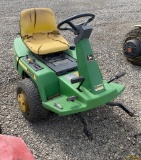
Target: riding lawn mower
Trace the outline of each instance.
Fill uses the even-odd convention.
[[[88,24],[94,19],[95,15],[90,13],[79,14],[64,20],[57,25],[56,22],[55,16],[52,10],[48,8],[30,8],[32,9],[27,9],[21,12],[20,19],[20,37],[17,37],[14,41],[14,66],[18,73],[22,78],[17,87],[17,97],[20,108],[25,118],[31,122],[37,121],[48,116],[51,111],[61,116],[83,112],[103,105],[118,106],[131,116],[133,116],[133,112],[129,108],[118,102],[112,101],[116,98],[124,91],[124,85],[115,83],[113,81],[123,76],[126,73],[121,72],[108,81],[104,80],[98,65],[94,57],[94,54],[90,45],[89,38],[92,32],[92,28]],[[74,33],[74,45],[70,45],[64,37],[60,33],[59,31],[69,31]],[[75,24],[73,20],[86,18],[86,20],[79,24]]]

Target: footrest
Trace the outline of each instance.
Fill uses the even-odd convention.
[[[76,100],[72,102],[73,101],[67,101],[67,98],[69,97],[67,97],[63,95],[63,96],[58,97],[53,99],[54,100],[50,100],[46,102],[44,102],[42,103],[44,107],[45,108],[50,110],[60,115],[66,115],[74,113],[79,112],[81,109],[87,107],[84,105],[83,107],[82,103],[81,103]]]

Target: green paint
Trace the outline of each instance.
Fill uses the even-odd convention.
[[[78,65],[78,69],[79,75],[86,79],[81,87],[82,93],[77,88],[79,84],[71,84],[70,77],[76,76],[76,72],[71,72],[61,76],[57,76],[55,72],[48,67],[37,59],[34,55],[25,45],[20,38],[16,38],[14,42],[14,66],[18,73],[22,76],[24,72],[32,79],[33,79],[37,86],[42,100],[43,107],[52,111],[60,115],[66,115],[84,111],[92,109],[111,101],[121,94],[124,90],[124,86],[120,84],[112,83],[108,83],[103,79],[99,68],[95,60],[91,61],[88,60],[87,56],[94,56],[89,42],[86,38],[76,44],[76,50],[67,50],[65,53],[77,59]],[[35,71],[24,61],[22,57],[26,55],[29,55],[35,59],[43,68],[43,70]],[[67,102],[67,98],[71,96],[77,96],[77,99],[73,102]],[[63,109],[60,109],[54,106],[54,103],[57,103],[61,105]],[[17,59],[20,59],[19,64]],[[59,92],[59,94],[56,98],[56,96]]]
[[[29,55],[35,59],[44,69],[37,71],[37,72],[32,69],[22,58],[20,58],[20,60],[24,66],[28,68],[28,70],[32,72],[33,76],[34,74],[36,78],[36,81],[31,74],[20,65],[20,63],[19,62],[17,70],[20,76],[21,75],[25,72],[29,75],[30,78],[34,80],[37,85],[42,101],[45,102],[47,101],[47,98],[51,97],[59,93],[58,77],[57,76],[53,71],[44,64],[42,63],[37,59],[34,56],[26,47],[22,41],[21,38],[16,38],[14,44],[15,44],[14,51],[15,52],[14,57],[14,64],[18,63],[15,57],[16,57],[17,54],[17,57],[23,57],[21,56]]]
[[[102,75],[98,66],[94,58],[93,52],[92,50],[89,42],[88,39],[84,39],[80,41],[76,44],[76,50],[78,63],[78,67],[79,75],[85,78],[85,80],[83,84],[84,87],[88,89],[91,93],[97,94],[103,92],[105,89],[103,84],[103,80]],[[97,91],[95,90],[99,85],[103,86],[103,89]],[[88,57],[91,57],[89,56],[93,57],[93,59],[92,61],[88,61]]]
[[[122,93],[124,89],[124,86],[119,84],[113,83],[108,84],[106,81],[103,81],[104,87],[105,85],[105,90],[101,93],[95,95],[90,92],[85,88],[82,85],[81,90],[84,92],[80,92],[76,89],[78,85],[79,84],[73,84],[73,85],[69,82],[71,81],[67,79],[66,76],[60,76],[59,78],[60,86],[60,90],[62,94],[60,96],[53,99],[47,102],[43,102],[43,106],[48,109],[60,115],[66,115],[80,112],[92,109],[100,106],[112,100]],[[69,96],[77,96],[78,98],[73,102],[69,102],[67,101],[67,97],[71,97]],[[57,102],[63,107],[63,109],[59,109],[53,105]]]

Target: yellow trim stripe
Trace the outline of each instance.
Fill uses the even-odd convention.
[[[36,79],[36,77],[31,70],[28,69],[21,61],[20,59],[19,62],[19,63],[22,67],[28,74],[34,78],[35,81]],[[18,57],[16,57],[17,62],[18,61]],[[31,73],[32,73],[32,74],[31,75]]]
[[[19,64],[23,67],[21,68],[25,68],[23,69],[27,71],[27,68],[19,59]]]

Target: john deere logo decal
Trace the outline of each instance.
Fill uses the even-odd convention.
[[[89,62],[93,62],[94,60],[94,56],[92,54],[88,54],[90,55],[87,55],[87,59]]]

